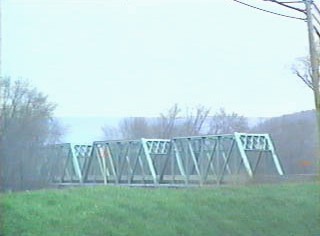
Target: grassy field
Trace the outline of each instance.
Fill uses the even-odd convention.
[[[257,186],[179,189],[150,189],[115,187],[98,187],[57,190],[46,190],[31,192],[4,194],[0,195],[1,211],[1,222],[0,235],[25,235],[59,235],[74,236],[115,235],[162,235],[204,235],[235,236],[240,235],[253,236],[271,235],[282,236],[315,236],[320,235],[320,184],[302,184],[271,185]]]

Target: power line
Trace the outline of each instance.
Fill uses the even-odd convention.
[[[316,27],[314,25],[313,28],[315,31],[318,37],[320,38],[320,33]]]
[[[313,13],[312,15],[314,20],[320,25],[320,21]]]
[[[238,0],[233,0],[233,1],[251,8],[265,12],[279,16],[285,17],[293,19],[301,20],[305,21],[306,19],[304,18],[291,16],[282,14],[267,10],[251,5]]]
[[[320,14],[320,10],[315,3],[312,3],[312,4],[318,13]]]
[[[283,0],[279,3],[286,3],[284,4],[291,3],[289,4],[294,3],[302,3],[306,0],[302,0],[288,1],[283,1]],[[262,0],[265,1],[279,2],[279,0]]]
[[[287,1],[269,0],[262,0],[264,1],[273,2],[271,3],[276,3],[287,8],[301,12],[307,15],[307,9],[303,9],[296,7],[291,6],[286,3],[302,3],[306,4],[306,2],[304,2],[309,0],[299,1],[293,1],[289,2]],[[318,7],[314,2],[315,1],[311,1],[310,4],[310,10],[311,12],[311,7],[313,7],[316,13],[320,14],[320,11]],[[313,19],[318,25],[319,27],[320,23],[320,22],[316,15],[310,12],[310,15],[311,13]],[[315,24],[313,24],[313,28],[318,37],[320,38],[320,34],[319,30]],[[306,20],[307,22],[307,19]]]
[[[302,3],[302,1],[294,2],[286,2],[282,1],[280,2],[277,0],[265,0],[263,1],[267,1],[275,3],[280,5],[291,9],[294,10],[301,12],[306,14],[306,11],[303,9],[302,9],[288,5],[287,3]]]

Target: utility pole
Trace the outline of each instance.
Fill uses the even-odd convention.
[[[314,31],[313,27],[314,27],[312,20],[311,4],[312,0],[305,0],[306,10],[306,18],[308,30],[309,50],[312,75],[313,76],[311,76],[314,94],[315,103],[316,109],[320,111],[320,107],[319,86],[319,61],[314,34],[313,30]]]
[[[306,18],[308,30],[309,49],[311,70],[311,78],[313,91],[314,95],[315,109],[316,110],[317,132],[318,141],[317,146],[317,153],[318,157],[317,162],[319,168],[320,165],[320,103],[319,78],[320,80],[319,73],[319,56],[317,50],[316,43],[314,35],[314,31],[313,18],[311,8],[311,4],[314,2],[311,0],[304,0],[305,5],[306,9]]]
[[[2,0],[0,0],[0,136],[2,135],[1,132],[2,113],[3,104],[4,100],[3,91],[3,84],[2,79],[3,81],[2,72],[2,39]]]
[[[315,107],[316,116],[317,142],[317,148],[316,152],[317,156],[317,165],[320,172],[320,89],[319,91],[320,86],[319,82],[320,78],[319,66],[320,60],[320,52],[317,50],[320,49],[320,22],[319,18],[320,14],[320,10],[314,0],[299,0],[293,1],[271,0],[261,0],[261,1],[273,3],[291,10],[304,14],[307,18],[303,18],[281,14],[256,7],[252,5],[246,3],[239,0],[232,0],[234,1],[255,9],[274,14],[281,16],[292,18],[300,20],[304,20],[307,24],[309,45],[309,56],[311,71],[310,76],[311,78],[310,83],[306,84],[313,90]],[[309,82],[308,74],[306,80]],[[317,39],[315,39],[315,34],[317,35]],[[316,43],[318,43],[318,49]]]
[[[2,36],[1,38],[2,34],[2,0],[0,0],[0,81],[2,78],[2,60],[1,62],[2,54]],[[0,105],[1,103],[1,96],[0,98]]]

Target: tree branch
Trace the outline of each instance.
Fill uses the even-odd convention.
[[[307,75],[301,75],[299,71],[295,69],[294,72],[310,89],[314,90],[314,88],[312,83],[313,82],[309,80]]]

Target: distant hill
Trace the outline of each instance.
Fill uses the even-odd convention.
[[[253,132],[265,132],[271,134],[279,155],[283,163],[285,171],[290,174],[297,174],[316,173],[318,168],[317,166],[316,149],[317,151],[316,142],[316,122],[315,111],[309,110],[273,118],[269,119],[253,128]]]

